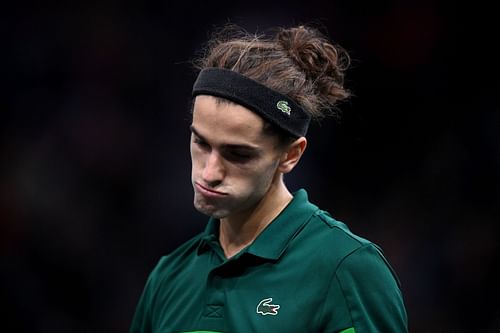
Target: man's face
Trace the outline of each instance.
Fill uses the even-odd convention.
[[[201,95],[196,97],[194,105],[190,148],[192,161],[192,182],[194,189],[194,204],[196,209],[203,213],[220,219],[234,214],[243,213],[255,207],[264,196],[278,175],[277,169],[280,155],[277,139],[263,133],[264,122],[262,118],[243,106],[231,103],[220,103],[212,96]]]

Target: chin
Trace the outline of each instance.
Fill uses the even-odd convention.
[[[228,211],[220,210],[199,209],[196,209],[200,212],[215,219],[221,219],[226,217],[230,214],[229,213]]]
[[[207,214],[210,215],[212,218],[217,219],[222,219],[228,216],[229,214],[229,212],[225,211],[216,211],[211,214]]]
[[[194,206],[196,210],[197,210],[201,213],[212,217],[216,219],[220,219],[226,217],[230,214],[229,210],[225,209],[221,209],[213,206],[198,202],[195,199]]]

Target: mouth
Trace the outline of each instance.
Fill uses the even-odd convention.
[[[195,185],[195,189],[204,196],[209,197],[221,197],[226,196],[229,194],[228,193],[216,191],[212,189],[207,188],[196,182],[193,184]]]

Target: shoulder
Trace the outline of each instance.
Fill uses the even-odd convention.
[[[352,232],[347,225],[333,218],[328,212],[321,210],[317,210],[313,215],[303,231],[303,240],[313,246],[315,252],[322,255],[316,256],[322,263],[331,267],[336,271],[351,271],[354,273],[365,274],[368,270],[381,271],[387,271],[397,281],[396,277],[380,246],[375,243]]]
[[[151,272],[149,277],[150,281],[153,285],[157,285],[162,280],[167,279],[171,276],[177,274],[177,270],[183,267],[183,264],[192,259],[197,252],[201,240],[204,236],[204,232],[197,235],[186,241],[169,253],[160,257],[160,258],[154,268]]]
[[[365,246],[373,246],[374,244],[370,241],[352,232],[351,231],[346,224],[333,218],[328,212],[318,209],[312,216],[310,220],[305,227],[303,231],[303,237],[317,249],[322,249],[322,253],[339,261],[339,262],[357,250]]]

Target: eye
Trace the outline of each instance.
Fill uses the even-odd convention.
[[[208,143],[207,143],[199,138],[195,137],[194,136],[193,142],[198,146],[203,149],[208,149],[209,147]]]
[[[226,152],[225,157],[227,159],[234,162],[241,163],[247,162],[251,160],[254,156],[254,155],[247,152],[243,152],[235,150],[234,151],[230,151]]]

